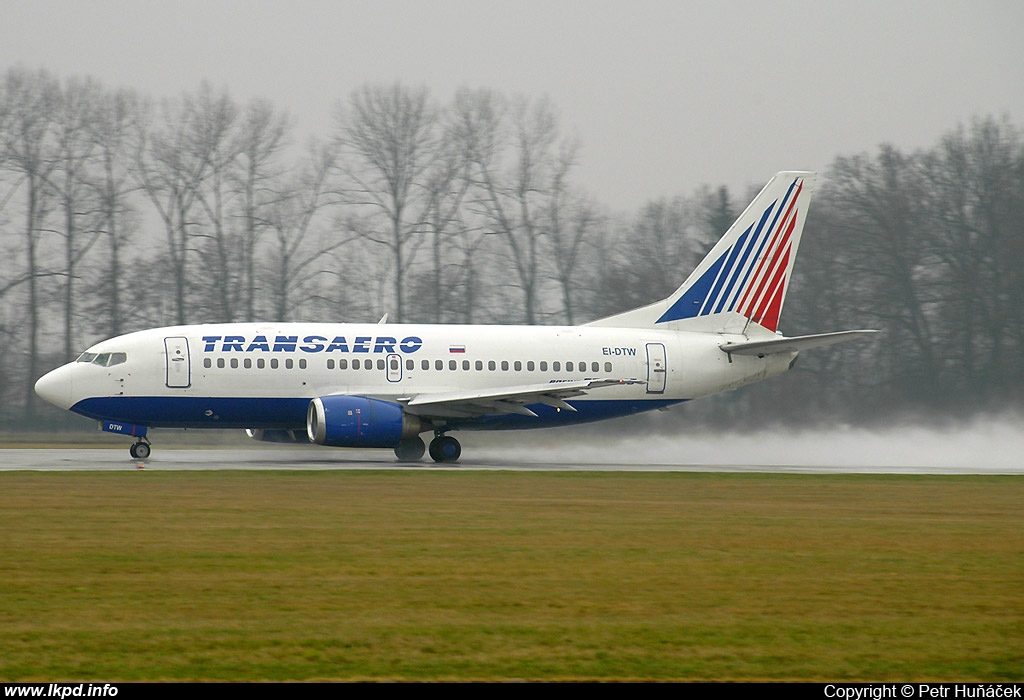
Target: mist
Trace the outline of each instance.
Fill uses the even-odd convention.
[[[943,427],[905,424],[885,429],[845,427],[803,431],[770,430],[713,432],[702,429],[676,435],[624,433],[614,430],[614,423],[607,424],[604,433],[572,436],[569,431],[534,432],[524,441],[521,433],[516,441],[529,444],[514,446],[511,436],[488,434],[461,434],[474,461],[501,461],[507,463],[585,465],[704,471],[745,471],[952,474],[1023,474],[1024,466],[1024,422],[1018,416],[980,418]]]

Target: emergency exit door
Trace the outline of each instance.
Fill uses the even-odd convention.
[[[386,360],[387,366],[387,381],[394,383],[400,382],[402,379],[402,356],[395,354],[393,354],[388,356]]]

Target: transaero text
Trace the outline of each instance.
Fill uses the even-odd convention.
[[[273,337],[262,335],[252,337],[225,335],[227,336],[203,336],[204,352],[238,352],[242,353],[257,352],[358,353],[394,354],[398,352],[409,354],[414,353],[422,347],[423,343],[421,338],[414,336],[399,339],[387,336],[355,336],[350,341],[344,336],[336,336],[332,339],[318,335],[308,335],[303,337],[279,335]]]

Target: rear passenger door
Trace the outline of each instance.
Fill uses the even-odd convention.
[[[665,346],[661,343],[647,343],[646,345],[648,368],[646,393],[650,394],[663,394],[666,387],[667,367]]]

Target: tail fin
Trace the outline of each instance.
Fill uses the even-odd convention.
[[[777,331],[780,316],[812,193],[816,175],[809,172],[780,172],[773,177],[675,293],[666,299],[651,305],[594,322],[588,325],[636,327],[654,327],[668,323],[673,328],[689,327],[709,329],[714,326],[730,325],[723,316],[752,321],[771,331]]]

